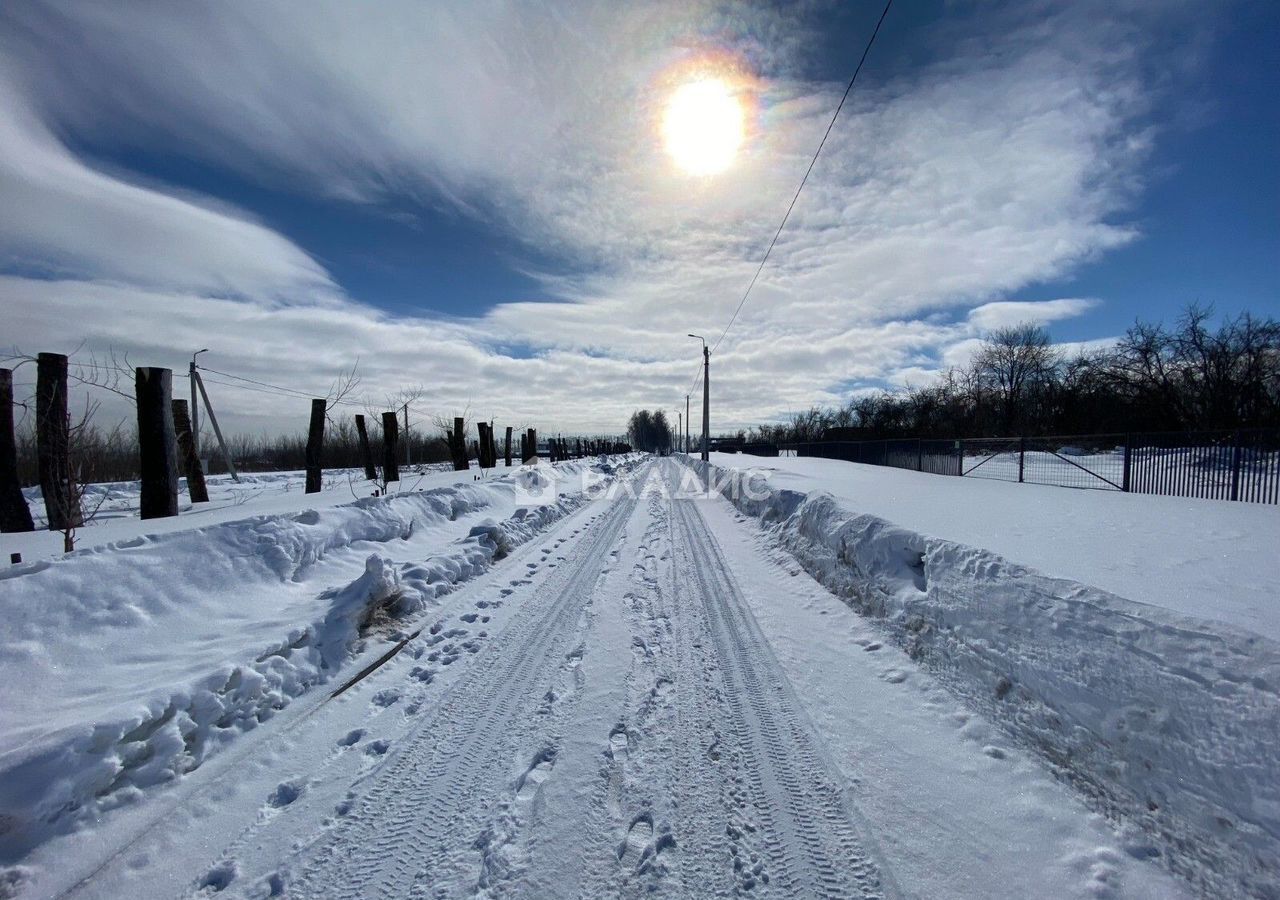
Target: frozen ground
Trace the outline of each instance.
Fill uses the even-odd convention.
[[[1280,635],[1280,507],[1222,501],[1128,494],[925,474],[899,469],[812,458],[763,458],[715,452],[711,462],[726,468],[750,468],[766,475],[774,487],[802,492],[826,491],[848,510],[873,515],[919,533],[990,550],[1005,558],[1053,575],[1095,586],[1128,599],[1249,629],[1277,641]]]
[[[912,580],[923,560],[892,552],[833,561],[811,524],[841,534],[840,521],[806,519],[798,494],[735,506],[700,487],[677,460],[634,460],[528,468],[491,481],[182,531],[24,567],[0,583],[0,646],[0,891],[26,897],[400,897],[1166,897],[1245,894],[1243,874],[1199,850],[1172,866],[1161,839],[1118,805],[1105,806],[1082,784],[1053,775],[1036,743],[1038,719],[1021,722],[898,638],[891,621],[849,595],[852,561],[864,577]],[[1198,779],[1197,745],[1173,735],[1159,766],[1182,764]],[[948,582],[941,553],[923,568],[935,582],[963,592],[965,556],[950,556],[960,574]],[[1272,765],[1243,748],[1219,761],[1225,768],[1251,765],[1260,784]],[[1243,714],[1226,722],[1245,743],[1276,737]],[[1017,593],[1008,566],[985,569],[979,588]],[[1063,641],[1100,641],[1099,632],[1066,627]],[[966,644],[956,644],[955,666],[974,678]],[[1030,682],[1004,690],[1021,707]],[[1270,690],[1273,670],[1263,666],[1251,677]],[[197,556],[212,560],[209,577],[195,577]],[[1254,870],[1248,889],[1275,887]]]

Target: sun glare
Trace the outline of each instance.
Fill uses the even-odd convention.
[[[744,137],[744,114],[741,104],[724,82],[718,79],[706,79],[685,84],[674,91],[668,103],[663,120],[663,133],[667,151],[679,167],[691,175],[705,176],[719,173],[730,165]]]

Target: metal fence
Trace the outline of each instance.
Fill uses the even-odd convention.
[[[896,439],[869,441],[824,441],[784,444],[765,452],[753,446],[754,455],[789,455],[826,458],[940,474],[1049,485],[1197,498],[1280,504],[1280,429],[1254,429],[1221,432],[1136,433],[944,440],[930,439]]]

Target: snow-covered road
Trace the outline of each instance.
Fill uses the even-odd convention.
[[[84,897],[263,896],[328,897],[872,897],[1181,896],[1184,889],[1146,856],[1144,844],[1115,831],[992,726],[961,705],[900,651],[877,641],[865,621],[819,586],[721,499],[687,496],[688,470],[673,460],[657,460],[554,525],[445,599],[438,620],[364,678],[290,707],[151,801],[113,812],[112,827],[71,832],[38,848],[21,878],[34,894]]]

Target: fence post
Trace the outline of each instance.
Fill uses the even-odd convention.
[[[1125,443],[1123,460],[1122,489],[1123,492],[1129,492],[1131,488],[1132,441],[1132,434],[1125,434]]]
[[[202,467],[200,463],[194,438],[186,400],[175,398],[172,402],[172,411],[180,465],[187,478],[188,493],[193,504],[207,502],[209,497]]]
[[[463,417],[455,417],[450,443],[452,451],[454,470],[459,471],[469,470],[469,466],[466,437],[464,431],[465,422]]]
[[[488,423],[482,421],[477,423],[478,437],[477,448],[478,464],[481,469],[491,468],[492,464],[489,451],[491,447]]]
[[[526,461],[532,461],[536,462],[538,458],[537,433],[535,428],[528,428],[528,457]]]
[[[170,369],[155,367],[138,367],[135,371],[135,395],[136,399],[140,457],[140,519],[176,516],[178,512],[178,480],[175,432],[172,410],[172,373]]]
[[[918,438],[917,441],[917,472],[923,472],[923,446],[922,439]]]
[[[1019,457],[1018,482],[1023,484],[1024,478],[1026,440],[1025,435],[1019,438]]]
[[[12,371],[8,369],[0,369],[0,533],[29,532],[34,530],[34,523],[21,488],[17,465],[17,456],[13,417]]]
[[[305,456],[306,472],[305,493],[319,493],[322,487],[322,458],[326,403],[325,399],[313,399],[311,403],[311,412]]]
[[[355,420],[366,479],[372,481],[377,480],[377,474],[366,428],[365,417],[361,414],[356,414]]]
[[[962,440],[956,440],[955,442],[957,465],[957,470],[956,475],[961,477],[964,475],[963,456],[963,444]]]
[[[507,426],[505,430],[505,463],[506,467],[511,467],[512,463],[512,440],[513,430],[512,426]]]
[[[58,531],[83,524],[78,498],[74,497],[71,482],[67,380],[68,359],[64,354],[38,353],[37,365],[36,416],[39,477],[49,530]]]
[[[1239,497],[1239,489],[1242,460],[1242,449],[1241,432],[1237,429],[1233,434],[1232,472],[1230,500],[1234,501],[1238,501]]]
[[[398,418],[395,411],[382,413],[383,438],[383,481],[388,484],[399,481],[398,462]]]

